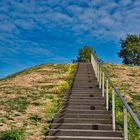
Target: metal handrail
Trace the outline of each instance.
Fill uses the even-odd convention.
[[[125,100],[122,96],[118,90],[112,82],[108,75],[102,66],[100,64],[100,66],[106,77],[109,81],[111,86],[115,91],[120,98],[120,99],[125,107],[132,117],[135,122],[140,129],[140,122],[136,115],[132,110]]]
[[[96,76],[99,82],[99,86],[101,89],[101,72],[103,75],[103,81],[102,79],[103,83],[103,89],[102,91],[104,92],[104,75],[110,84],[113,90],[113,93],[115,90],[115,92],[118,96],[126,110],[128,111],[135,123],[138,127],[139,129],[140,127],[140,122],[136,115],[132,110],[125,100],[122,96],[118,90],[112,82],[108,75],[106,71],[102,66],[100,62],[98,60],[97,56],[95,54],[91,54],[91,62],[92,60],[92,56],[93,58],[93,62],[94,60],[95,64],[92,64],[95,71]],[[102,94],[104,97],[104,93]],[[128,115],[124,116],[127,117],[127,116]],[[99,79],[98,77],[99,74]],[[115,120],[115,117],[114,118]],[[115,130],[115,127],[114,128]]]

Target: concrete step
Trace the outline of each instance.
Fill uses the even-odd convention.
[[[96,137],[91,137],[87,136],[89,137],[85,136],[47,136],[45,140],[123,140],[123,138],[119,137],[97,137],[95,136]]]
[[[111,124],[112,122],[112,120],[110,119],[95,119],[91,118],[93,119],[85,118],[79,118],[81,119],[77,118],[55,118],[53,122],[56,123],[94,123],[107,124]]]
[[[80,82],[79,84],[79,79],[77,80],[76,78],[75,81],[74,85],[77,85],[75,84],[80,85],[86,84],[85,83],[94,85],[94,83],[97,83],[96,79],[94,79],[90,80],[89,78],[85,78],[85,80]]]
[[[57,128],[62,129],[79,129],[94,130],[111,130],[112,129],[112,125],[110,124],[103,124],[89,123],[90,124],[86,123],[79,123],[81,124],[75,123],[53,123],[51,128],[54,129],[59,129]]]
[[[90,91],[85,92],[87,91],[81,92],[73,92],[72,90],[71,95],[75,95],[75,94],[79,96],[80,95],[87,95],[92,94],[98,97],[98,95],[102,95],[100,91],[94,91],[88,92]]]
[[[73,85],[73,90],[80,90],[78,89],[82,90],[80,89],[89,90],[96,88],[96,86],[93,86],[94,84],[90,82],[86,82],[88,83],[78,84]],[[98,91],[98,88],[97,89]]]
[[[100,101],[105,102],[105,99],[101,97],[66,97],[62,100],[66,102],[72,101],[81,102],[79,101],[86,102],[91,101],[89,102]]]
[[[79,114],[77,113],[84,114],[111,114],[111,111],[101,110],[84,110],[70,109],[64,109],[66,110],[62,110],[62,112],[72,113],[75,114],[73,113]]]
[[[102,94],[99,92],[93,93],[95,92],[87,93],[88,92],[82,93],[74,93],[72,92],[70,96],[71,97],[75,96],[80,97],[91,97],[92,94],[92,97],[102,97]]]
[[[72,98],[79,97],[102,97],[101,93],[92,93],[86,94],[82,94],[78,93],[80,94],[74,93],[72,93],[70,97]]]
[[[97,87],[99,86],[97,86],[93,88],[87,88],[87,89],[80,87],[82,88],[76,88],[74,89],[73,87],[72,92],[78,92],[82,93],[89,92],[98,92],[96,91],[101,92],[101,90]]]
[[[123,134],[119,131],[107,130],[88,130],[74,129],[50,129],[49,134],[49,135],[62,136],[97,136],[95,137],[99,136],[112,137],[121,137],[122,135]]]
[[[99,97],[99,99],[95,98],[97,99],[93,99],[89,97],[88,99],[84,98],[77,99],[73,98],[69,98],[62,101],[76,102],[105,102],[105,100],[103,98]]]
[[[105,106],[101,105],[97,105],[99,106],[95,105],[96,106],[89,105],[69,105],[68,104],[67,109],[72,109],[85,110],[106,110]]]
[[[68,109],[73,110],[71,109],[82,110],[105,110],[106,111],[105,105],[77,105],[67,104],[63,104],[62,106],[62,110]]]
[[[74,100],[76,99],[72,99],[67,102],[71,103],[75,103],[73,104],[77,103],[75,104],[82,104],[80,103],[87,105],[85,104],[90,104],[94,103],[95,105],[95,103],[99,104],[103,105],[101,104],[105,104],[105,100],[99,100],[101,99],[97,100],[91,100],[93,99],[87,100],[83,99],[79,100],[78,99]],[[68,101],[64,101],[66,102]]]
[[[94,102],[96,103],[92,102],[87,103],[83,102],[79,103],[81,102],[64,102],[63,101],[62,106],[74,106],[72,107],[77,106],[75,107],[80,106],[92,106],[92,107],[96,106],[100,106],[104,107],[105,105],[105,103],[99,104],[101,103]]]
[[[80,100],[84,100],[82,99],[87,100],[105,100],[105,98],[103,97],[74,97],[72,96],[68,99],[78,100],[76,99]]]
[[[55,116],[55,117],[59,118],[57,117],[66,118],[95,118],[96,119],[97,118],[102,119],[106,118],[104,119],[110,119],[113,117],[109,114],[75,114],[63,113],[59,113],[59,114]]]
[[[84,100],[79,101],[81,100],[69,100],[68,102],[66,101],[63,102],[64,105],[66,103],[75,105],[76,104],[89,105],[95,105],[96,104],[101,105],[105,105],[105,101],[103,100],[91,100],[87,101],[89,100],[82,101]]]
[[[85,89],[81,88],[80,90],[80,88],[76,89],[76,88],[71,90],[73,91],[71,92],[92,92],[97,91],[101,92],[101,88],[100,90],[98,86],[95,88],[88,89],[90,88]]]

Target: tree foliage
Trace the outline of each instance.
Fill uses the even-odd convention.
[[[89,46],[84,46],[83,48],[79,48],[78,53],[78,55],[77,60],[71,60],[74,62],[90,62],[91,58],[92,48]]]
[[[140,35],[127,35],[126,39],[122,40],[124,39],[121,39],[121,49],[119,53],[118,51],[119,58],[120,56],[123,60],[123,63],[126,64],[131,65],[140,66]]]

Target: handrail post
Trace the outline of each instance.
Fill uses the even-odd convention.
[[[98,64],[95,59],[96,65],[96,77],[98,80]]]
[[[102,72],[102,97],[104,97],[104,72]]]
[[[98,65],[98,75],[97,76],[98,78],[97,79],[99,83],[99,78],[100,74],[99,63]]]
[[[109,105],[108,92],[108,79],[106,79],[106,109],[109,110]]]
[[[123,110],[123,114],[124,124],[124,140],[128,140],[128,133],[127,120],[127,110],[124,106]]]
[[[94,59],[95,65],[95,75],[97,79],[97,65],[95,60]]]
[[[97,67],[97,83],[98,81],[98,63],[96,61]]]
[[[102,72],[100,67],[100,73],[99,86],[100,90],[101,88],[101,80]]]
[[[116,130],[115,115],[115,93],[113,88],[112,91],[112,120],[113,130]]]

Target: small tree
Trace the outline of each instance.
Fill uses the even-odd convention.
[[[78,56],[76,61],[74,62],[90,62],[92,50],[92,48],[88,46],[84,46],[84,47],[79,49],[78,52]]]
[[[136,65],[140,66],[140,34],[139,36],[135,35],[127,35],[126,39],[122,40],[124,39],[121,39],[121,49],[119,53],[118,51],[119,58],[120,56],[123,60],[124,65],[125,64],[132,65]]]

